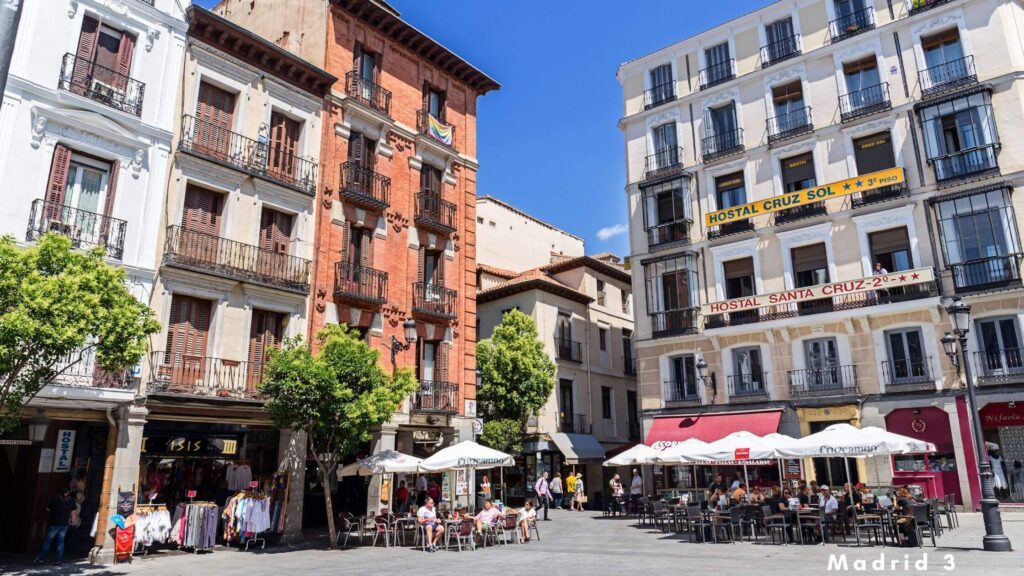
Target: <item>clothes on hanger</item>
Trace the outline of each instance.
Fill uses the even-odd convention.
[[[209,502],[192,502],[194,503],[178,504],[172,521],[171,540],[181,547],[203,550],[213,548],[215,542],[219,516],[216,504]]]
[[[266,495],[247,492],[242,491],[229,499],[222,515],[224,519],[224,527],[223,536],[226,541],[244,541],[272,528],[271,515],[271,501]]]
[[[166,507],[160,506],[151,508],[140,505],[135,510],[135,543],[149,546],[155,543],[164,543],[170,539],[172,525],[171,516]]]

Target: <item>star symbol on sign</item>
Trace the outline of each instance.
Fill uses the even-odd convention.
[[[899,278],[900,281],[903,282],[906,280],[906,275],[901,275]]]
[[[851,187],[850,183],[846,182],[843,187],[845,191],[846,190],[849,190]]]
[[[856,180],[856,185],[858,188],[863,186],[863,182],[862,180],[858,180],[857,182]]]
[[[915,280],[919,279],[920,275],[917,273],[913,273],[915,274],[912,274],[911,278]]]

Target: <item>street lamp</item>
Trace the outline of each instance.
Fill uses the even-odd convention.
[[[41,442],[45,440],[50,420],[40,408],[28,421],[28,430],[29,440],[33,442]]]
[[[970,329],[970,305],[955,297],[946,309],[953,324],[954,334],[946,333],[941,340],[944,351],[958,371],[963,367],[969,401],[971,406],[974,441],[982,489],[981,508],[986,533],[983,539],[983,548],[987,551],[1011,551],[1012,547],[1008,537],[1004,534],[997,500],[994,493],[993,475],[982,432],[979,407],[976,398],[975,387],[967,350],[967,335]],[[959,342],[959,351],[954,345]]]
[[[708,365],[702,356],[697,362],[696,366],[700,380],[704,387],[710,391],[711,395],[711,404],[714,404],[717,394],[717,383],[713,377],[709,378],[707,373]]]
[[[390,347],[391,357],[391,361],[393,368],[393,373],[396,368],[396,355],[400,352],[409,349],[412,344],[416,342],[417,338],[417,329],[415,321],[409,317],[403,324],[404,337],[405,342],[400,341],[396,336],[392,335]]]

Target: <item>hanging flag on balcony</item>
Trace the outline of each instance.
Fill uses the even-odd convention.
[[[432,114],[428,114],[428,125],[429,134],[431,137],[447,146],[452,146],[453,138],[453,131],[452,126],[447,125],[436,119]]]

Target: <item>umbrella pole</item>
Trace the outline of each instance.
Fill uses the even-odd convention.
[[[781,458],[777,460],[780,477],[779,481],[780,483],[780,487],[779,498],[783,498],[784,488],[784,481],[785,483],[784,477],[782,460]]]
[[[745,463],[743,464],[744,474],[744,479],[746,483],[747,491],[751,490],[747,468],[747,464]]]
[[[831,464],[830,458],[826,457],[827,471],[829,486],[831,487],[834,483],[832,475]]]
[[[849,462],[849,458],[844,457],[844,462],[846,473],[846,484],[850,486],[850,490],[845,490],[846,487],[844,485],[844,489],[847,493],[848,504],[852,504],[852,480],[850,474]]]

